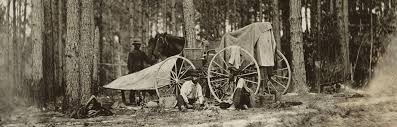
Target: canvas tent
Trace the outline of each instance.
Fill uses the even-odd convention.
[[[134,73],[123,76],[120,77],[108,84],[103,87],[105,88],[123,90],[155,90],[155,85],[157,82],[159,88],[169,84],[169,81],[165,80],[158,80],[156,79],[158,75],[161,75],[161,78],[166,78],[170,79],[171,78],[170,73],[171,70],[176,63],[176,59],[169,59],[171,60],[166,60],[158,63],[142,70]],[[161,69],[159,69],[160,67],[161,65]]]

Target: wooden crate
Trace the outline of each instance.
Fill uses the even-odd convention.
[[[183,52],[184,52],[184,57],[188,59],[198,68],[200,68],[202,65],[202,59],[201,59],[203,56],[203,49],[201,48],[185,48]]]

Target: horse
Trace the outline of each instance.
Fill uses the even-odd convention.
[[[149,39],[148,46],[148,54],[149,56],[153,56],[156,59],[164,60],[165,59],[172,56],[179,54],[183,51],[185,44],[185,38],[183,37],[174,36],[166,33],[161,33],[163,34],[155,34],[157,35],[153,38]]]

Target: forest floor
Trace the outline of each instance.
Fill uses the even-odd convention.
[[[42,112],[34,108],[19,108],[15,110],[9,115],[1,117],[0,125],[5,127],[22,126],[117,126],[252,126],[256,127],[269,126],[341,126],[364,126],[371,127],[375,126],[388,127],[397,125],[397,96],[370,97],[352,93],[341,93],[337,94],[310,94],[302,96],[300,95],[283,95],[281,103],[274,103],[258,108],[253,108],[246,110],[230,110],[212,109],[197,111],[180,112],[178,111],[165,111],[161,112],[145,110],[141,109],[137,110],[128,109],[122,110],[112,110],[115,115],[111,116],[101,116],[93,118],[83,119],[72,119],[58,112]],[[285,102],[296,102],[298,101],[303,103],[300,105],[292,106]]]

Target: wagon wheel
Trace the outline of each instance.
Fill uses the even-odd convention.
[[[261,79],[260,72],[258,64],[253,56],[246,50],[238,46],[229,46],[216,53],[210,62],[208,67],[207,74],[207,79],[210,90],[211,93],[218,102],[221,102],[230,99],[234,91],[236,84],[238,78],[244,78],[248,86],[253,92],[258,93]],[[231,57],[230,53],[233,48],[237,48],[240,52],[240,57],[241,57],[240,61],[241,65],[237,68],[232,68],[233,64],[228,63]]]
[[[184,57],[178,56],[175,56],[168,58],[162,62],[157,72],[156,77],[156,82],[155,86],[156,92],[159,98],[162,97],[167,97],[174,96],[178,95],[180,90],[183,83],[186,78],[186,74],[189,70],[193,69],[197,69],[196,68],[191,61],[190,61]],[[171,70],[164,70],[165,66],[173,66]],[[173,60],[177,62],[171,63],[166,61],[170,61]]]
[[[272,75],[270,78],[270,83],[269,80],[266,84],[265,93],[269,94],[273,93],[270,91],[277,92],[283,94],[285,94],[288,90],[290,85],[291,79],[291,69],[289,64],[285,56],[278,50],[276,52],[275,63],[275,67],[274,65]]]

